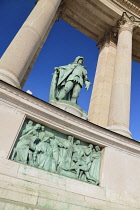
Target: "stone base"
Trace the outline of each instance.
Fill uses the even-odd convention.
[[[1,165],[4,166],[3,169],[5,174],[0,174],[1,189],[0,190],[0,209],[7,210],[28,210],[26,209],[35,210],[85,210],[138,210],[140,202],[138,195],[136,196],[123,192],[116,192],[112,190],[90,184],[85,183],[58,175],[56,174],[52,174],[48,172],[31,167],[20,164],[9,160],[5,160]],[[11,166],[11,170],[6,172],[9,166]]]
[[[132,138],[132,135],[130,131],[128,131],[130,130],[123,126],[118,126],[112,125],[114,126],[110,126],[106,127],[107,129],[115,132],[116,133],[120,134],[129,138]]]
[[[36,98],[29,94],[0,81],[0,130],[0,146],[0,210],[28,210],[26,209],[35,210],[101,210],[136,210],[140,209],[140,198],[139,194],[140,190],[140,146],[139,142],[127,138],[88,122],[89,121],[84,120]],[[66,177],[66,172],[62,175],[52,173],[16,162],[9,159],[14,145],[16,141],[17,137],[26,118],[30,119],[36,122],[62,133],[66,135],[70,135],[85,142],[102,146],[102,153],[100,173],[100,185],[98,186],[70,178]]]
[[[64,110],[70,113],[83,119],[87,120],[87,116],[86,112],[81,109],[78,105],[71,102],[70,101],[62,100],[57,101],[51,100],[50,103],[55,106]]]
[[[10,72],[7,71],[7,70],[0,68],[0,80],[5,81],[5,82],[14,86],[20,89],[21,89],[21,88],[20,84],[18,80],[15,76],[16,75],[14,75]]]

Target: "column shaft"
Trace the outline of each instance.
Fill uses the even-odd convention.
[[[105,127],[107,126],[109,112],[110,100],[111,94],[112,84],[114,69],[116,54],[116,45],[114,42],[110,41],[108,42],[110,43],[105,42],[103,47],[101,49],[99,54],[96,72],[92,94],[90,102],[89,110],[88,115],[89,122],[90,121],[100,126]]]
[[[110,111],[109,115],[108,126],[107,128],[111,130],[131,138],[131,134],[129,130],[129,125],[130,105],[130,99],[131,79],[131,72],[132,52],[132,33],[133,29],[132,25],[127,22],[119,29],[118,41],[116,58],[114,76],[112,90],[111,96]]]
[[[1,58],[0,69],[0,79],[1,79],[17,87],[20,87],[23,80],[24,80],[24,76],[28,74],[27,71],[42,41],[49,30],[53,19],[60,4],[61,0],[40,0],[35,7],[21,28]]]

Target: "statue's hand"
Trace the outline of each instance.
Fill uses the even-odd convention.
[[[56,67],[54,68],[54,69],[57,74],[59,69],[60,68]]]
[[[85,81],[85,85],[86,85],[85,89],[88,90],[91,84],[89,81]]]
[[[80,76],[76,75],[73,80],[73,81],[78,82],[79,82],[79,77]]]

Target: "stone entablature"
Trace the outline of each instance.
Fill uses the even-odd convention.
[[[140,16],[140,8],[134,4],[132,3],[128,0],[111,0],[114,2],[120,5],[121,7],[122,5],[126,7],[124,8],[126,8],[130,11],[134,12],[135,13],[139,16]]]
[[[133,15],[136,19],[136,22],[140,20],[139,8],[134,4],[132,4],[129,0],[129,3],[124,1],[119,2],[121,1],[113,0],[102,0],[98,1],[90,0],[78,0],[72,1],[68,0],[64,2],[66,3],[65,10],[61,13],[61,18],[80,31],[92,39],[98,42],[99,42],[110,29],[115,26],[116,22],[119,20],[123,13],[123,12],[127,12],[129,16]],[[133,45],[132,52],[133,50],[132,56],[133,54],[132,59],[137,62],[140,62],[139,47],[140,46],[136,44],[139,43],[140,38],[139,33],[140,35],[140,30],[139,28],[133,32]],[[133,12],[132,10],[133,7]]]

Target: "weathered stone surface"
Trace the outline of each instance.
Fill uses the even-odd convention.
[[[61,189],[65,190],[66,188],[66,181],[67,179],[62,176],[61,176],[51,173],[31,167],[22,165],[20,165],[18,172],[18,173],[17,177],[21,179],[26,180],[30,182],[32,182],[46,185],[50,187],[59,188],[61,191]]]
[[[140,175],[140,167],[138,167],[140,163],[139,164],[140,158],[133,155],[131,155],[127,152],[122,152],[118,150],[111,148],[106,148],[105,151],[106,154],[105,154],[102,167],[103,167],[102,170],[103,176],[101,181],[101,185],[105,187],[106,186],[107,188],[117,192],[125,192],[131,195],[137,195],[140,190],[140,186],[138,183],[140,179],[139,177]],[[110,157],[114,158],[110,160]]]
[[[106,197],[107,201],[109,201],[123,205],[129,206],[135,208],[139,208],[140,204],[140,199],[139,195],[133,194],[129,194],[126,192],[119,193],[119,192],[117,193],[109,189],[107,189],[106,192]]]
[[[20,112],[9,105],[7,106],[5,103],[5,101],[0,100],[0,114],[1,118],[0,122],[1,136],[1,140],[2,142],[6,142],[6,144],[1,144],[0,153],[0,159],[2,158],[6,158],[16,137],[17,133],[18,129],[19,130],[22,123],[22,121],[24,118],[24,113]],[[8,126],[8,124],[10,125],[10,129],[4,126],[7,124]]]
[[[70,179],[68,179],[66,183],[66,190],[68,191],[72,191],[70,192],[76,193],[81,195],[85,195],[96,198],[97,197],[101,199],[107,199],[105,198],[106,196],[106,192],[104,188],[100,187],[95,187],[97,186],[91,187],[94,185],[89,184],[88,186],[84,184],[86,183],[81,184],[79,181],[72,182],[74,181]]]

